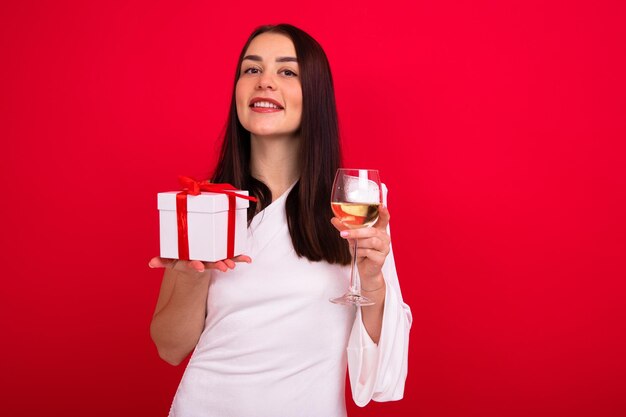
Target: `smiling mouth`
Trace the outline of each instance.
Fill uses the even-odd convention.
[[[267,101],[258,101],[250,105],[251,108],[264,109],[270,109],[281,110],[285,109],[283,107],[271,102]]]

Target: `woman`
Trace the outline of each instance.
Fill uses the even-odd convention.
[[[402,301],[387,231],[389,212],[383,207],[378,222],[371,228],[348,230],[332,214],[329,203],[333,177],[340,162],[337,120],[332,80],[327,58],[317,42],[301,30],[285,24],[262,27],[253,32],[240,54],[228,123],[219,162],[212,179],[248,190],[260,200],[249,208],[248,249],[246,254],[214,263],[153,258],[149,266],[166,268],[150,332],[162,359],[176,366],[194,351],[173,401],[170,416],[324,416],[346,416],[344,395],[345,369],[349,367],[353,398],[362,407],[372,399],[383,402],[402,398],[407,368],[408,333],[411,323],[410,309]],[[344,292],[348,284],[350,254],[347,240],[358,239],[359,253],[358,265],[362,288],[376,305],[356,309],[331,303],[327,300]]]

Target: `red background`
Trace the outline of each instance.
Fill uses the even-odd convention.
[[[2,182],[2,288],[0,295],[3,416],[165,416],[183,370],[160,361],[147,331],[162,275],[146,266],[158,250],[157,192],[175,189],[178,174],[202,177],[211,171],[226,115],[237,55],[249,32],[260,23],[288,21],[310,32],[326,48],[334,73],[347,166],[378,167],[390,190],[393,239],[404,295],[414,314],[405,400],[358,408],[350,403],[350,416],[399,415],[438,416],[626,416],[626,220],[626,9],[622,1],[442,1],[432,2],[318,1],[307,5],[291,2],[102,2],[14,1],[0,5]]]

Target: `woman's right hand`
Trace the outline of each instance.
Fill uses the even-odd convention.
[[[155,257],[150,260],[148,265],[152,268],[164,268],[174,270],[181,272],[204,272],[209,269],[216,269],[225,272],[229,269],[235,269],[236,263],[241,262],[251,263],[251,258],[246,255],[240,255],[235,257],[213,262],[206,262],[194,260],[190,261],[157,257]]]

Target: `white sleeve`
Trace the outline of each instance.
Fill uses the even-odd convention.
[[[393,255],[392,248],[386,259],[382,270],[385,281],[386,289],[382,328],[378,346],[373,342],[364,326],[362,321],[361,308],[358,308],[355,321],[350,336],[347,349],[348,361],[348,368],[353,399],[358,406],[363,407],[371,400],[382,402],[402,399],[408,367],[408,355],[409,333],[412,322],[412,316],[409,306],[403,302]],[[383,183],[383,200],[386,204],[386,188]]]

